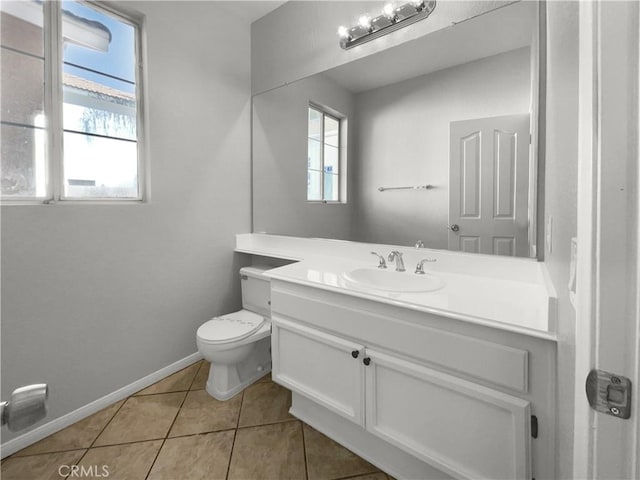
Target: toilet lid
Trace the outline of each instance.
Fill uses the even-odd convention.
[[[262,326],[265,320],[261,315],[245,310],[241,310],[233,313],[211,319],[199,327],[197,331],[197,335],[204,343],[225,343],[245,338],[251,335]]]

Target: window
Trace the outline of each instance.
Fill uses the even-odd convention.
[[[310,105],[308,111],[308,153],[307,176],[307,201],[340,202],[340,179],[341,137],[340,133],[341,119],[337,116],[329,113],[314,105]]]
[[[1,115],[2,141],[0,177],[2,200],[142,200],[141,137],[140,87],[139,26],[132,20],[92,3],[67,0],[60,2],[43,2],[35,0],[3,1],[0,6],[1,26]]]

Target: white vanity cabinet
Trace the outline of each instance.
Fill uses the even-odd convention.
[[[278,383],[313,400],[332,411],[364,427],[364,364],[360,361],[363,357],[363,345],[345,340],[339,337],[283,319],[272,318],[272,372]]]
[[[527,401],[486,388],[408,361],[367,349],[365,359],[370,359],[366,374],[366,429],[372,433],[455,477],[474,479],[530,479],[529,455],[530,449],[530,405]]]
[[[554,477],[553,455],[555,435],[553,373],[555,347],[549,342],[392,306],[351,296],[275,280],[272,284],[272,338],[273,380],[294,391],[294,399],[300,396],[353,423],[354,438],[372,435],[453,478],[476,479],[538,479]],[[544,438],[532,439],[532,425],[539,422],[545,426]],[[366,447],[359,451],[354,439],[354,450],[385,469],[384,461],[366,455]],[[317,420],[311,425],[332,436],[331,429]],[[343,436],[335,439],[351,447],[351,440]],[[310,421],[304,413],[299,418]]]

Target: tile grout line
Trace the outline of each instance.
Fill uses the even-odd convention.
[[[174,375],[176,375],[192,367],[197,363],[202,362],[202,360],[200,360],[168,376],[161,379],[154,383],[131,395],[130,397],[143,397],[147,396],[160,395],[168,393],[176,393],[187,392],[191,391],[191,389],[199,372],[202,367],[202,365],[198,368],[188,387],[185,389],[181,389],[173,391],[172,390],[160,392],[152,393],[140,393],[160,382],[161,382]]]
[[[235,452],[235,440],[240,429],[253,429],[271,425],[282,424],[300,420],[294,417],[255,425],[240,426],[244,405],[244,399],[245,391],[239,392],[241,396],[235,426],[207,432],[200,432],[170,437],[171,431],[174,427],[190,392],[197,392],[201,390],[191,390],[202,367],[206,366],[203,360],[190,383],[189,390],[182,390],[175,392],[164,392],[141,395],[134,394],[126,397],[94,438],[88,447],[84,447],[25,455],[22,457],[30,457],[77,451],[83,449],[85,450],[73,464],[78,466],[92,449],[121,445],[128,445],[160,441],[160,444],[144,478],[148,480],[158,458],[165,444],[170,438],[181,438],[192,437],[219,432],[234,432],[228,462],[225,479],[230,480],[230,469]],[[96,446],[96,442],[112,423],[127,402],[133,398],[143,398],[147,396],[173,394],[182,393],[184,396],[168,429],[163,437],[157,438],[124,442]],[[305,474],[305,480],[310,479],[309,464],[306,446],[305,423],[300,421],[301,435],[301,441],[303,450]],[[383,471],[377,469],[373,472],[355,474],[339,477],[335,480],[355,480],[362,475],[382,473],[384,478],[390,480]],[[247,410],[252,412],[252,403],[248,399]],[[267,383],[270,381],[261,381],[254,384]],[[70,472],[66,479],[73,477]],[[185,367],[184,370],[193,366]]]
[[[191,391],[196,379],[197,378],[200,371],[204,366],[205,363],[204,360],[199,360],[200,365],[195,374],[189,386],[188,391]]]
[[[109,420],[106,423],[90,444],[85,450],[81,456],[73,465],[79,465],[89,451],[93,446],[97,440],[111,423],[115,417],[122,408],[126,402],[130,397],[127,397],[116,410]],[[70,477],[70,472],[65,478],[65,480]],[[105,407],[108,408],[110,407]]]
[[[48,451],[46,452],[34,453],[26,455],[18,455],[20,456],[11,455],[3,459],[2,464],[11,459],[28,458],[40,456],[56,454],[63,453],[67,453],[75,451],[85,450],[90,447],[76,447],[62,450]]]
[[[244,400],[245,390],[242,390],[241,393],[241,397],[240,406],[238,412],[238,416],[235,429],[237,430],[239,427],[240,429],[239,424],[242,412],[242,409],[244,404]]]
[[[153,441],[163,439],[161,438],[157,438],[138,441],[131,441],[101,445],[96,447],[94,445],[98,438],[108,426],[116,415],[130,398],[136,398],[161,395],[172,393],[187,393],[192,391],[196,392],[204,389],[189,389],[146,394],[139,395],[141,394],[136,393],[127,397],[123,401],[123,405],[120,406],[97,435],[88,447],[83,446],[59,450],[55,450],[21,455],[15,455],[21,451],[19,451],[2,459],[2,463],[3,463],[11,458],[18,458],[29,457],[59,453],[63,453],[92,448],[97,448],[143,442],[148,441]],[[219,430],[214,430],[210,432],[201,432],[204,433],[210,433],[218,431],[231,430],[231,428]],[[68,428],[75,425],[85,419],[82,419],[64,428]],[[187,435],[181,435],[177,437],[195,435],[193,434],[189,434]],[[20,450],[23,450],[30,447],[30,445]],[[99,411],[89,416],[91,416],[101,412]],[[103,410],[110,407],[108,406],[101,409]],[[59,432],[55,433],[48,436],[51,436]],[[195,376],[192,383],[195,381]],[[114,402],[112,405],[118,402]]]
[[[79,465],[91,448],[94,448],[95,443],[97,440],[112,422],[113,420],[128,400],[134,397],[141,397],[171,393],[185,393],[185,396],[165,436],[162,440],[162,444],[160,446],[145,478],[149,475],[162,448],[176,420],[178,415],[186,400],[187,395],[194,383],[198,373],[204,364],[201,364],[191,381],[188,390],[181,390],[174,392],[163,392],[139,395],[137,392],[127,397],[118,408],[86,449],[78,460],[73,465]],[[121,445],[126,445],[138,443],[142,443],[148,441],[156,441],[161,439],[147,439],[149,440],[119,443],[108,445],[102,445],[102,447]],[[68,451],[78,450],[80,449],[72,449],[58,452],[46,452],[42,454],[60,453]],[[194,363],[175,373],[179,373],[191,367]],[[70,474],[64,478],[68,479]]]
[[[147,480],[157,460],[162,449],[168,438],[168,436],[176,421],[185,402],[188,395],[188,390],[185,394],[183,399],[179,407],[176,412],[175,416],[164,437],[160,446],[157,451],[153,461],[150,466],[148,471],[144,479]]]
[[[111,423],[115,417],[123,407],[127,400],[131,398],[158,395],[163,395],[169,393],[181,393],[200,390],[201,389],[191,390],[198,373],[197,371],[192,380],[188,389],[184,390],[171,391],[147,394],[143,394],[141,395],[137,392],[125,398],[120,406],[109,419],[93,440],[88,447],[68,448],[70,449],[57,450],[17,456],[14,454],[6,458],[2,459],[2,463],[12,457],[18,458],[69,452],[79,450],[86,450],[85,454],[78,460],[76,464],[80,462],[91,448],[98,448],[111,446],[124,445],[136,443],[141,443],[149,441],[154,441],[162,439],[162,438],[117,443],[102,445],[95,447],[95,442]],[[194,362],[194,364],[188,366],[175,373],[180,373],[198,362]],[[164,380],[169,377],[165,377],[157,382]],[[69,426],[72,426],[82,420],[80,420]],[[96,414],[101,412],[99,410]],[[118,402],[114,402],[112,405]],[[104,408],[110,408],[108,406]],[[197,370],[199,371],[201,367]]]
[[[139,394],[137,393],[127,398],[141,398],[154,396],[163,395],[171,393],[181,393],[193,391],[199,391],[204,389],[182,389],[180,390],[172,390],[164,392],[153,393],[145,394]]]
[[[308,466],[307,457],[306,444],[304,430],[304,422],[300,422],[302,433],[302,442],[304,458],[306,479],[308,480],[309,478]]]
[[[238,412],[238,417],[236,423],[236,427],[234,430],[234,434],[231,451],[229,457],[229,458],[225,480],[229,479],[230,468],[233,456],[235,445],[235,439],[236,439],[239,426],[240,418],[242,413],[242,409],[244,402],[244,396],[245,392],[243,389],[241,392],[241,397],[240,406]]]
[[[252,425],[246,425],[237,427],[237,429],[246,429],[259,427],[263,426],[267,426],[298,421],[300,421],[299,419],[294,417],[289,419],[279,420],[269,421],[265,423],[261,423]]]
[[[225,480],[229,479],[230,468],[233,456],[233,452],[235,445],[235,440],[237,436],[237,429],[234,429],[234,434],[232,442],[232,446],[227,467],[226,475],[225,476]]]
[[[106,429],[111,423],[116,416],[123,407],[125,404],[132,396],[128,396],[122,403],[118,408],[114,414],[105,425],[98,435],[96,436],[89,446],[87,450],[93,447],[98,438],[103,434]]]
[[[219,433],[231,431],[236,430],[235,426],[230,428],[224,428],[217,430],[210,430],[192,433],[178,435],[166,437],[168,439],[175,439],[192,437],[200,435],[205,435],[213,433]],[[139,443],[137,442],[127,442],[130,443]],[[152,440],[158,440],[157,438]]]
[[[378,473],[382,473],[387,479],[388,477],[384,471],[380,470],[376,471],[378,472],[362,473],[351,475],[349,475],[345,477],[339,477],[333,480],[356,480],[361,477],[370,475],[374,475]]]
[[[116,415],[120,410],[126,401],[131,397],[127,397],[122,404],[114,413],[109,419],[102,429],[101,429],[88,447],[80,446],[80,447],[58,450],[49,451],[29,454],[25,455],[16,455],[19,451],[2,460],[2,464],[3,463],[10,458],[22,458],[61,453],[64,453],[79,450],[87,450],[93,447],[94,444],[97,439],[104,431],[111,422]],[[75,425],[81,421],[92,416],[91,414],[90,416],[76,422],[65,428],[68,428]],[[112,405],[108,406],[92,415],[96,415],[103,410],[110,407]],[[80,462],[84,456],[84,455],[77,461]],[[51,435],[50,436],[55,435],[55,433]]]
[[[380,474],[382,474],[386,480],[392,480],[392,477],[387,474],[383,471],[379,469],[377,471],[368,473],[362,473],[355,475],[341,478],[335,480],[356,480],[361,477],[366,476]]]

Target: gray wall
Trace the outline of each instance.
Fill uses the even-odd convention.
[[[276,10],[253,23],[252,28],[252,93],[258,93],[315,74],[436,31],[513,2],[492,0],[455,0],[439,1],[435,9],[428,19],[396,32],[347,51],[340,49],[337,33],[338,26],[343,25],[349,27],[355,25],[359,17],[364,14],[375,16],[380,13],[384,2],[370,1],[322,1],[312,0],[288,2]]]
[[[239,260],[233,253],[235,233],[250,231],[250,26],[222,2],[126,2],[126,6],[146,14],[148,52],[147,77],[151,189],[150,202],[139,205],[73,205],[3,206],[2,213],[2,399],[15,387],[35,382],[46,382],[51,386],[48,421],[74,410],[195,352],[195,331],[200,324],[212,316],[237,309],[240,305],[238,276]],[[16,436],[3,429],[3,442]],[[226,48],[229,38],[233,38],[233,48]]]
[[[351,239],[357,241],[402,245],[412,245],[420,238],[428,248],[448,249],[448,235],[447,230],[449,207],[449,123],[453,121],[523,113],[528,113],[530,108],[530,48],[522,48],[359,94],[356,98],[356,118],[353,126],[357,134],[356,154],[358,158],[354,190],[355,212]],[[431,184],[437,188],[427,191],[380,192],[376,189],[381,186],[401,186]]]
[[[352,203],[328,204],[307,202],[308,110],[309,102],[334,110],[347,117],[347,130],[351,136],[354,113],[354,96],[334,81],[322,75],[317,75],[253,97],[253,231],[297,236],[348,239],[350,235]],[[351,183],[353,163],[351,142],[347,142],[347,165],[341,164],[342,180]],[[352,191],[349,184],[347,191]]]
[[[558,375],[561,380],[558,384],[558,442],[560,455],[558,455],[558,478],[573,478],[572,458],[573,448],[575,333],[575,312],[569,300],[567,284],[569,280],[570,260],[570,238],[577,235],[577,206],[578,104],[578,2],[548,2],[547,27],[548,31],[547,68],[546,162],[545,175],[545,218],[553,217],[551,253],[545,249],[545,261],[558,294]]]

